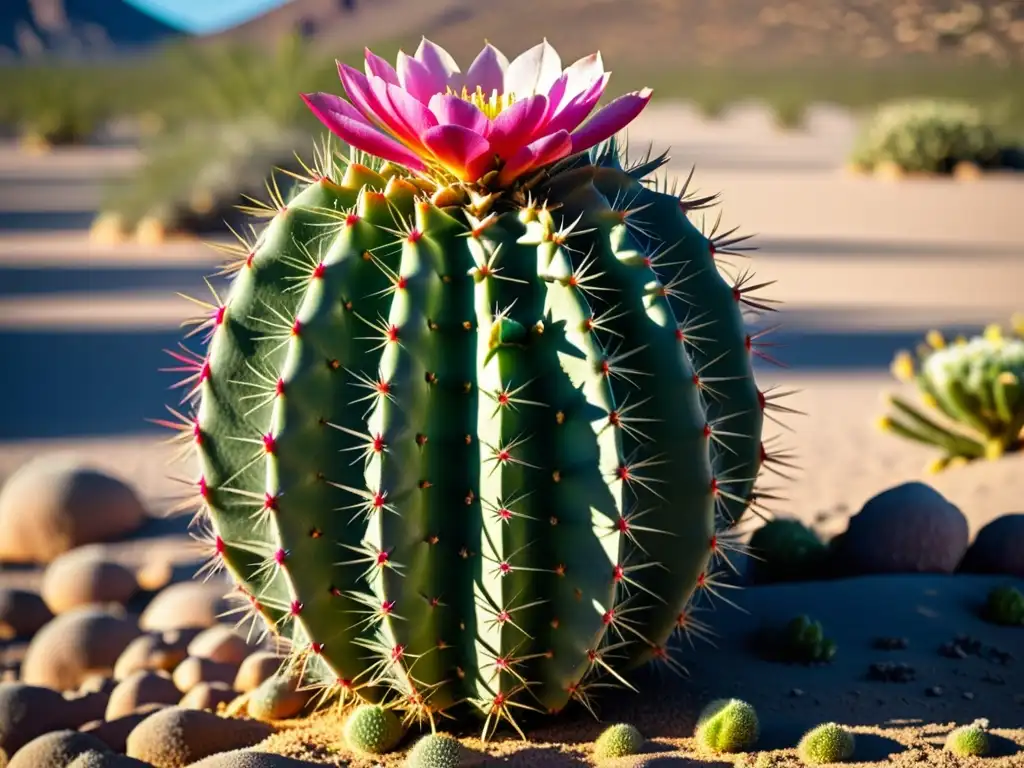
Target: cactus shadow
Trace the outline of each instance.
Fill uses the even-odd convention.
[[[1014,741],[1005,737],[995,734],[989,733],[990,751],[989,758],[1004,757],[1009,757],[1024,753],[1024,749]]]
[[[541,764],[547,768],[575,768],[579,766],[590,766],[589,762],[577,755],[560,752],[555,748],[531,747],[507,755],[498,757],[488,756],[480,762],[471,762],[466,764],[486,766],[514,766],[518,768],[533,768]]]
[[[907,747],[894,739],[878,734],[866,734],[859,733],[855,734],[856,741],[855,754],[857,761],[868,762],[886,761],[890,755],[905,751]]]

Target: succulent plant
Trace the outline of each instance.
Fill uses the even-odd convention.
[[[950,172],[958,162],[968,162],[983,166],[993,165],[1000,158],[1000,147],[995,130],[981,110],[969,104],[939,99],[916,99],[881,105],[865,124],[856,140],[851,160],[858,165],[874,169],[886,163],[910,172]]]
[[[405,764],[406,768],[457,768],[461,765],[462,755],[462,749],[459,741],[450,735],[443,733],[427,734],[419,740],[407,756]]]
[[[831,661],[836,651],[836,645],[833,640],[824,636],[824,631],[820,622],[811,619],[805,615],[794,617],[786,626],[782,634],[782,650],[785,657],[789,660],[802,663],[817,663]]]
[[[626,162],[610,134],[647,102],[644,92],[612,103],[571,136],[565,128],[546,134],[546,100],[444,93],[450,56],[424,41],[402,89],[388,64],[368,53],[372,82],[425,121],[448,120],[418,136],[407,127],[387,138],[345,100],[319,93],[306,98],[333,131],[380,154],[377,160],[354,149],[342,168],[323,161],[253,240],[239,248],[226,301],[215,299],[197,325],[208,346],[202,353],[176,351],[190,413],[175,412],[183,439],[198,451],[203,525],[213,570],[224,566],[237,581],[251,617],[287,639],[307,684],[392,707],[421,722],[439,713],[480,716],[486,733],[519,711],[558,712],[574,699],[588,706],[595,682],[625,684],[621,671],[648,662],[678,665],[669,652],[672,634],[690,629],[689,604],[721,593],[716,567],[735,545],[729,529],[753,501],[758,468],[773,459],[760,442],[764,410],[778,404],[753,382],[750,359],[757,346],[743,324],[743,309],[768,307],[747,274],[731,283],[717,270],[715,258],[744,247],[732,235],[702,235],[686,212],[707,203],[646,181],[665,158]],[[541,73],[552,89],[583,88],[550,124],[575,127],[597,102],[606,79],[599,57],[584,58],[563,75],[546,42],[510,64],[488,45],[470,72],[482,82]],[[349,95],[368,111],[363,74],[342,68]],[[476,133],[491,120],[508,135]]]
[[[828,548],[816,533],[798,520],[792,519],[774,519],[755,530],[751,537],[749,545],[753,582],[760,583],[811,580],[820,576],[828,555]]]
[[[594,755],[596,759],[604,759],[622,757],[639,753],[646,740],[635,726],[625,723],[620,723],[611,726],[604,730],[595,742]]]
[[[1007,626],[1024,626],[1024,595],[1018,588],[1008,585],[994,588],[989,592],[986,603],[985,615],[991,622]]]
[[[932,466],[933,471],[981,458],[998,458],[1006,452],[1020,450],[1024,425],[1024,335],[1019,328],[1007,334],[998,325],[990,325],[984,334],[968,340],[960,338],[948,344],[940,332],[932,331],[918,350],[916,362],[909,352],[899,352],[892,365],[893,374],[902,381],[913,381],[919,389],[925,406],[937,412],[938,420],[902,398],[893,394],[889,399],[896,412],[880,421],[882,429],[911,440],[939,448],[944,454]]]
[[[944,749],[959,757],[984,757],[990,752],[990,741],[988,733],[989,723],[987,719],[981,718],[968,725],[958,727],[949,733],[945,742]]]
[[[718,753],[732,753],[750,751],[756,744],[760,735],[759,721],[755,709],[748,703],[738,699],[719,699],[711,702],[703,709],[698,718],[696,732],[696,738],[701,749],[707,752]]]
[[[851,758],[855,749],[855,736],[849,730],[834,722],[830,722],[817,726],[806,733],[801,739],[798,745],[798,753],[802,761],[809,765],[822,765],[843,762]]]
[[[392,751],[405,735],[400,721],[393,711],[379,705],[364,704],[355,708],[348,716],[344,725],[344,736],[346,744],[354,751],[365,754],[382,754]]]

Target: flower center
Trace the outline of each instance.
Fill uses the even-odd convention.
[[[514,93],[506,93],[500,94],[494,88],[489,95],[484,93],[480,85],[475,90],[471,92],[464,86],[460,92],[455,92],[449,87],[446,93],[456,95],[462,99],[474,105],[490,119],[494,119],[497,115],[515,103],[516,98]]]

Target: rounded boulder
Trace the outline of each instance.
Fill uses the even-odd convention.
[[[1024,578],[1024,513],[1005,514],[993,520],[979,530],[963,559],[960,569],[964,572],[1007,575]]]
[[[49,562],[65,552],[82,545],[118,539],[137,530],[146,520],[145,509],[133,489],[119,479],[70,457],[45,455],[25,464],[9,477],[0,492],[0,561],[19,562]]]
[[[123,565],[105,558],[101,550],[93,545],[76,549],[59,556],[51,562],[44,573],[41,589],[41,594],[47,605],[55,615],[83,605],[112,603],[123,605],[137,592],[138,586],[134,573]]]

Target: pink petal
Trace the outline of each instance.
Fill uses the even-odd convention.
[[[478,86],[488,97],[495,89],[499,94],[503,93],[505,73],[509,65],[508,60],[500,50],[487,43],[477,56],[465,74],[464,85],[472,93]]]
[[[329,130],[354,147],[386,160],[397,163],[415,171],[424,171],[426,167],[421,158],[411,152],[399,143],[383,134],[364,119],[355,108],[339,96],[324,93],[302,94],[304,101],[314,114]]]
[[[506,72],[504,84],[504,93],[513,93],[519,98],[524,98],[538,93],[547,94],[561,75],[562,67],[558,53],[546,40],[523,53],[510,63]]]
[[[368,78],[357,70],[347,65],[339,64],[339,75],[347,95],[352,102],[370,121],[378,124],[400,140],[407,143],[415,143],[415,137],[402,122],[395,112],[383,91],[386,86],[385,82],[375,76]],[[381,93],[374,94],[373,82],[379,83]]]
[[[548,103],[546,96],[538,94],[514,103],[495,117],[487,137],[493,152],[506,160],[521,147],[529,143],[543,124],[543,119],[547,111]]]
[[[374,86],[374,94],[381,98],[377,87],[383,89],[382,98],[388,101],[396,116],[417,140],[428,130],[438,124],[437,120],[427,107],[397,86],[383,83],[380,79],[375,79]]]
[[[486,136],[491,123],[486,115],[475,105],[457,96],[450,94],[435,94],[431,99],[429,105],[430,110],[437,119],[435,123],[460,125],[479,135]]]
[[[507,185],[528,171],[543,166],[561,159],[569,155],[572,149],[572,141],[568,132],[563,130],[551,135],[545,136],[519,149],[508,161],[499,173],[498,180],[499,185]]]
[[[566,78],[566,85],[564,97],[565,101],[569,101],[578,95],[586,92],[606,74],[600,51],[588,56],[581,58],[565,69],[563,74]]]
[[[395,85],[399,84],[397,74],[392,66],[382,58],[366,48],[364,53],[365,61],[365,69],[367,77],[372,76],[379,77],[389,84]]]
[[[458,125],[442,124],[431,129],[422,136],[423,142],[442,165],[463,181],[475,181],[493,167],[494,159],[488,142],[484,137]]]
[[[460,69],[454,58],[442,47],[423,37],[415,55],[415,59],[422,63],[435,79],[440,81],[443,85],[439,90],[444,91],[445,87],[451,84],[454,76],[460,73]]]
[[[651,99],[652,89],[646,88],[640,91],[624,95],[614,100],[599,111],[588,121],[584,127],[572,134],[572,153],[585,150],[607,139],[616,133],[637,117]]]
[[[568,102],[564,102],[562,107],[553,113],[549,110],[549,121],[547,126],[550,131],[561,130],[573,131],[587,118],[599,101],[605,89],[610,78],[610,74],[606,73],[584,93],[578,95]]]
[[[427,104],[432,96],[437,93],[443,93],[446,89],[446,81],[444,77],[435,76],[423,63],[403,52],[399,52],[397,60],[397,74],[400,86],[423,104]]]

